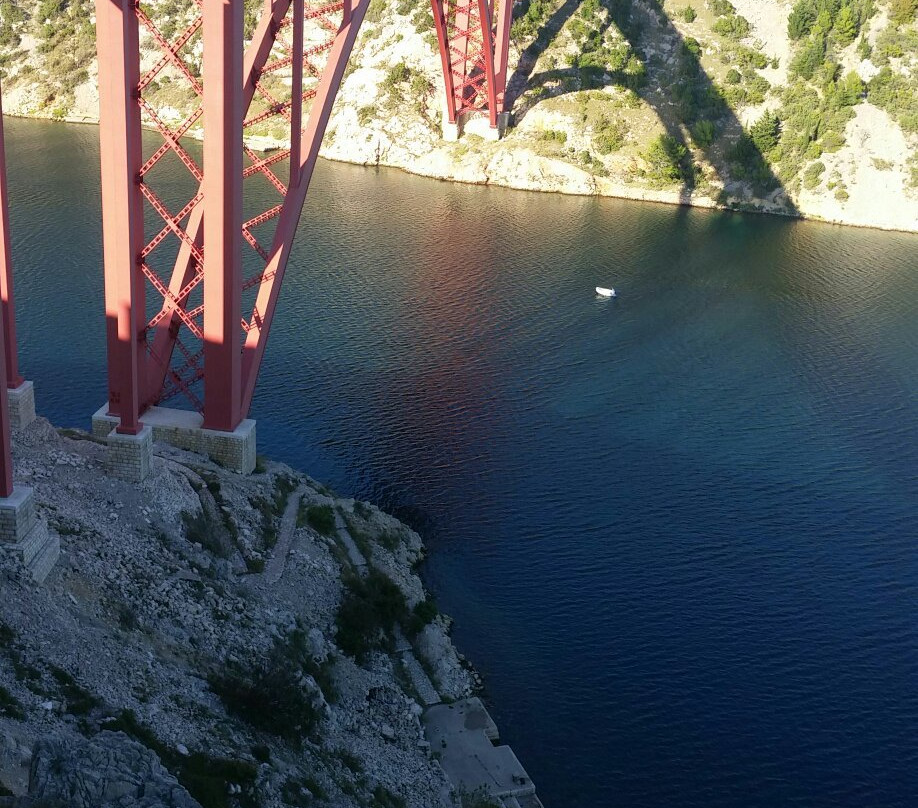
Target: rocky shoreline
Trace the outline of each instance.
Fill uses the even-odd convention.
[[[913,220],[906,211],[905,217],[891,218],[897,212],[890,208],[885,219],[883,209],[874,207],[866,218],[853,218],[827,200],[821,213],[816,210],[820,200],[812,199],[806,212],[787,208],[783,190],[763,199],[750,197],[746,189],[740,188],[724,202],[701,193],[689,193],[683,190],[645,188],[594,175],[567,162],[538,154],[526,148],[505,148],[492,155],[479,151],[470,162],[457,165],[447,144],[436,146],[422,154],[408,148],[382,148],[380,142],[364,139],[353,149],[340,140],[323,144],[319,154],[323,159],[354,165],[393,168],[432,179],[466,184],[578,196],[595,196],[719,210],[769,214],[830,224],[898,232],[918,232],[918,220]],[[7,113],[12,117],[68,123],[98,125],[98,119],[89,115],[54,118],[35,114]],[[246,140],[255,151],[268,152],[287,147],[285,141],[256,136]],[[201,139],[201,133],[193,130],[186,137]]]
[[[104,442],[76,430],[58,430],[39,418],[13,439],[17,483],[33,487],[39,515],[60,539],[62,556],[43,583],[34,582],[8,544],[0,547],[0,806],[265,808],[285,806],[366,806],[384,808],[540,806],[533,784],[508,748],[488,744],[514,763],[511,789],[487,792],[447,770],[444,739],[434,750],[425,731],[426,711],[435,704],[476,708],[477,677],[449,640],[449,619],[438,613],[415,570],[424,550],[418,534],[372,505],[338,496],[290,467],[262,460],[252,476],[234,475],[201,456],[156,443],[153,474],[139,486],[109,475]]]

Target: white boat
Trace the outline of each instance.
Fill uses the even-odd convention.
[[[596,293],[601,296],[610,298],[616,296],[615,290],[612,288],[597,287],[595,289]]]

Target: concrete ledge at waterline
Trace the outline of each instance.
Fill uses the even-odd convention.
[[[140,419],[143,426],[152,428],[152,439],[183,449],[206,455],[225,468],[238,473],[249,474],[254,470],[256,462],[256,421],[245,418],[233,432],[203,429],[203,417],[196,412],[154,406],[148,409]],[[103,406],[92,416],[92,434],[107,439],[119,422],[118,417],[107,414],[107,406]]]
[[[494,800],[514,798],[531,806],[540,806],[535,785],[509,746],[496,746],[497,728],[480,699],[473,697],[448,704],[440,704],[429,708],[422,717],[426,736],[431,746],[431,752],[438,755],[443,769],[453,786],[471,793],[483,790]]]
[[[8,389],[8,409],[12,428],[20,431],[25,429],[34,421],[36,416],[34,386],[32,381],[23,381],[18,387]]]

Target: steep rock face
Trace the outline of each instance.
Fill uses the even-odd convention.
[[[367,503],[341,498],[291,468],[263,461],[250,477],[230,473],[200,456],[156,444],[152,476],[139,487],[108,475],[105,446],[85,433],[56,430],[40,418],[13,439],[17,481],[33,487],[38,510],[61,539],[61,559],[43,586],[37,587],[5,545],[0,550],[0,800],[58,800],[68,807],[278,808],[324,802],[342,807],[375,804],[422,808],[453,807],[452,788],[424,738],[417,689],[403,662],[414,653],[434,679],[424,687],[439,697],[462,698],[472,694],[476,679],[460,659],[415,570],[424,549],[416,532]]]
[[[510,130],[496,145],[468,133],[458,144],[440,139],[441,69],[428,4],[423,0],[372,0],[321,149],[327,158],[368,165],[395,166],[422,175],[464,182],[578,194],[599,194],[697,205],[762,210],[868,226],[918,230],[918,127],[913,110],[918,107],[918,24],[909,0],[734,0],[524,0],[515,4],[508,90],[512,112]],[[2,28],[6,52],[5,107],[11,113],[93,121],[98,115],[92,48],[91,8],[86,0],[62,8],[52,1],[19,0],[21,8]],[[180,122],[195,99],[168,75],[148,93],[163,120]],[[170,34],[191,17],[190,2],[162,0],[149,6]],[[285,142],[284,131],[268,126],[251,133],[252,144],[267,149]],[[190,62],[199,67],[199,42],[186,50]],[[156,52],[147,48],[143,58],[152,65]]]
[[[44,740],[37,743],[33,757],[29,793],[35,799],[66,804],[70,808],[200,808],[200,806],[161,764],[155,754],[123,733],[102,732],[97,736],[74,743],[60,740]]]

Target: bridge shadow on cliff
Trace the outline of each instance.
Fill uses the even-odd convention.
[[[740,191],[740,182],[751,186],[757,197],[783,198],[783,212],[795,215],[798,211],[760,150],[727,103],[723,93],[701,65],[699,42],[683,36],[662,9],[645,8],[629,0],[599,0],[597,5],[608,12],[596,33],[591,35],[594,51],[584,50],[574,65],[535,72],[539,58],[581,6],[584,0],[567,0],[540,25],[532,43],[522,52],[518,65],[508,80],[506,98],[515,125],[520,123],[541,98],[526,91],[544,86],[552,98],[581,90],[615,86],[631,90],[652,108],[664,128],[670,152],[678,158],[681,203],[690,203],[700,180],[700,169],[691,160],[691,148],[701,152],[724,188],[715,198],[722,203]],[[641,65],[634,71],[634,63],[613,68],[601,62],[602,47],[598,48],[611,24],[618,29]],[[524,16],[533,0],[527,0],[516,8],[515,18]]]

